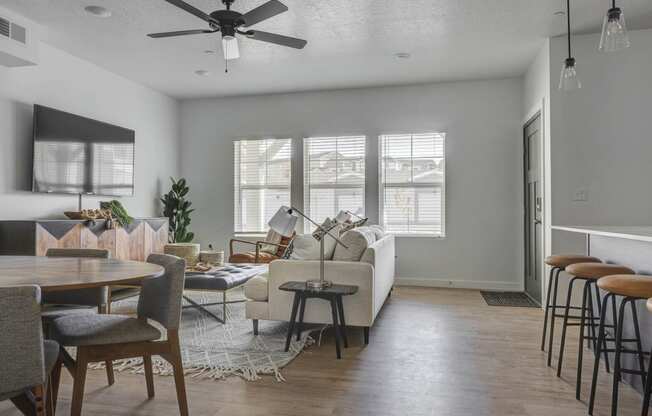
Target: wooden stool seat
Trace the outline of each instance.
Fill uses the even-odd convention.
[[[583,255],[576,255],[573,254],[569,255],[554,255],[548,256],[545,260],[545,264],[562,269],[564,269],[570,265],[576,263],[601,263],[601,260],[595,257]]]
[[[616,295],[637,298],[652,298],[652,276],[627,274],[618,274],[604,277],[598,281],[598,287],[606,291]]]
[[[633,275],[636,273],[628,267],[612,264],[595,263],[587,262],[582,263],[577,263],[569,265],[565,270],[568,274],[578,277],[588,279],[599,279],[606,276],[615,275]]]

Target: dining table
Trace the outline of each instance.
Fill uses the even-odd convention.
[[[12,286],[37,285],[45,292],[119,285],[138,285],[143,279],[162,276],[165,268],[155,264],[129,260],[88,258],[59,258],[35,256],[0,256],[0,286]]]

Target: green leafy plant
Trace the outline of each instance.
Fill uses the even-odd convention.
[[[170,178],[172,183],[171,190],[161,198],[164,208],[163,215],[169,219],[169,241],[173,243],[184,243],[191,242],[194,238],[194,233],[189,231],[189,226],[191,221],[190,214],[195,210],[190,208],[192,203],[185,198],[189,191],[189,187],[187,186],[186,179],[182,178],[178,180]]]
[[[110,201],[104,201],[100,202],[100,207],[101,209],[110,211],[113,219],[121,226],[125,226],[131,224],[133,221],[133,217],[130,216],[122,204],[117,200],[112,200]]]

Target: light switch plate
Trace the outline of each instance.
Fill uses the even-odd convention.
[[[572,200],[575,201],[587,201],[588,199],[588,191],[584,188],[577,188],[573,194],[573,196]]]

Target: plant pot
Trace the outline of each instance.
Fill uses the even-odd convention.
[[[199,260],[200,248],[200,244],[192,243],[169,243],[164,246],[164,253],[175,256],[180,257],[186,260],[186,265],[190,267],[194,266]]]

